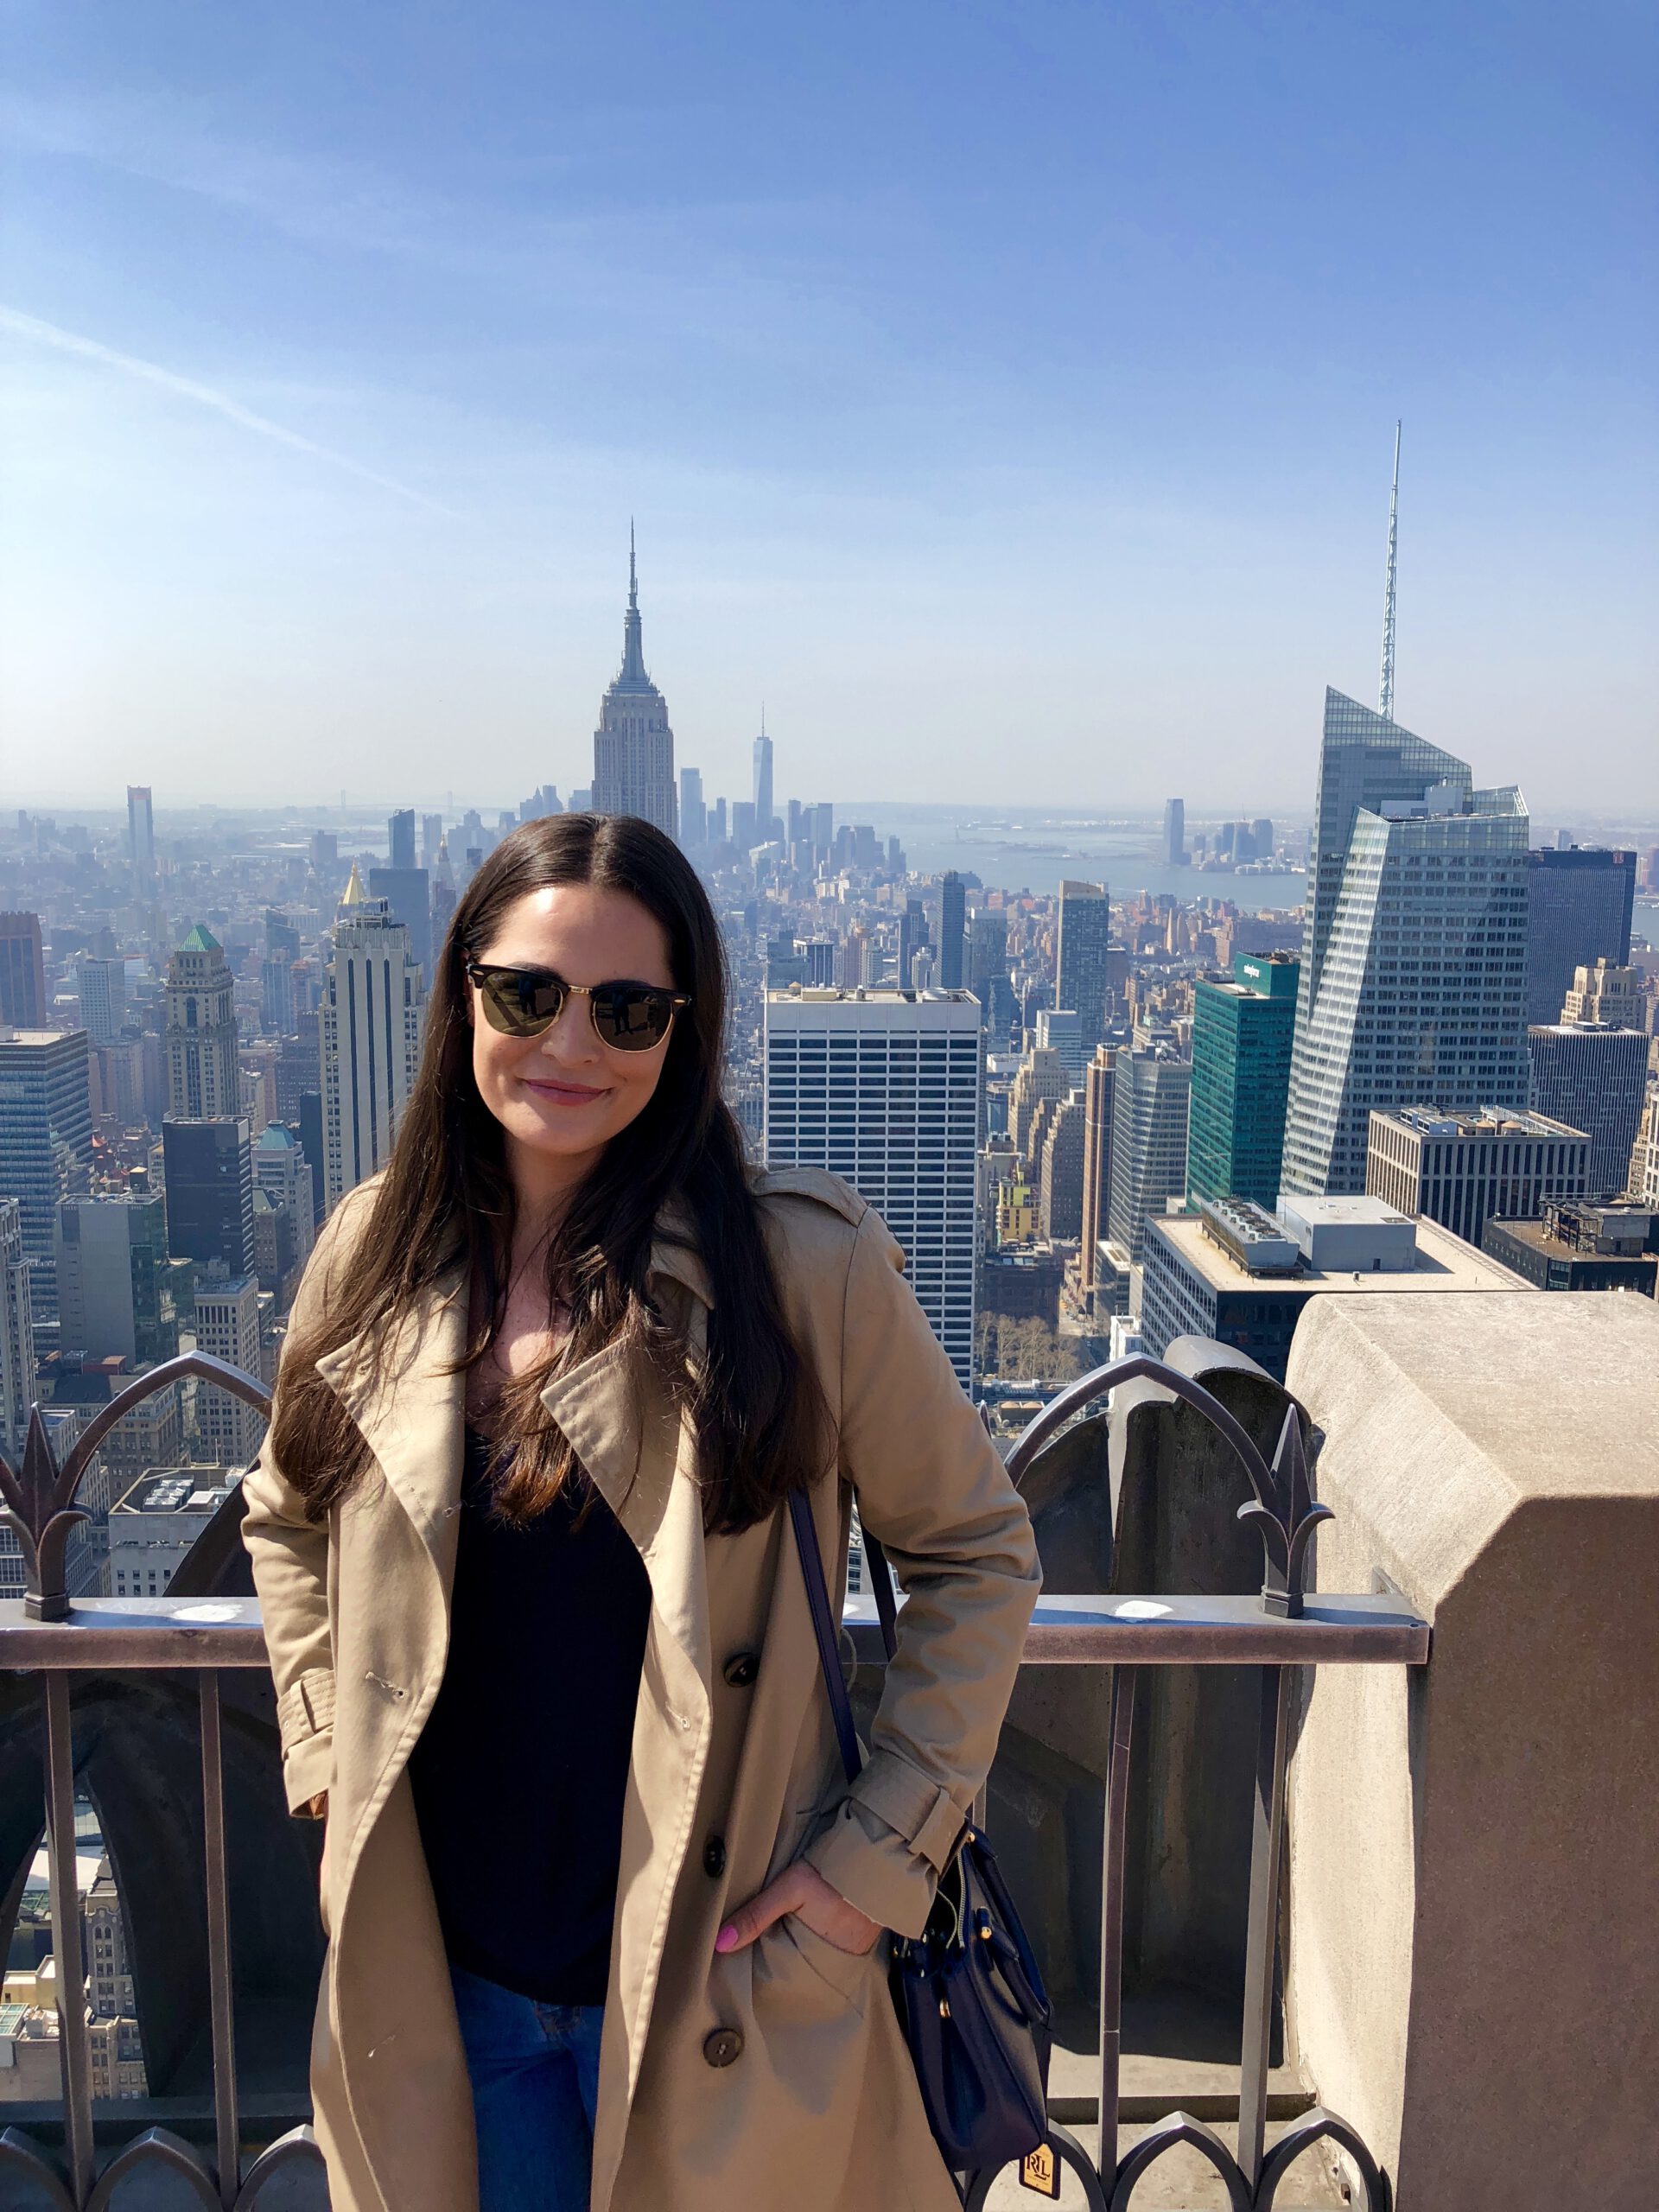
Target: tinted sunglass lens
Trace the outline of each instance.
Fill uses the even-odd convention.
[[[494,1027],[506,1033],[520,1036],[533,1035],[548,1027],[557,1018],[564,995],[559,985],[527,973],[508,972],[492,976],[481,986],[486,1011]]]
[[[602,1040],[621,1050],[646,1050],[659,1043],[666,1033],[671,1015],[671,1004],[666,995],[639,988],[620,988],[594,993],[594,1021]]]

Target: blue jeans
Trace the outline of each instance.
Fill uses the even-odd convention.
[[[528,1999],[451,1963],[450,1974],[473,2095],[478,2145],[480,2212],[588,2212],[603,2007],[558,2006]]]

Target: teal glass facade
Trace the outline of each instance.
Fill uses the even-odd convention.
[[[1195,995],[1187,1177],[1187,1201],[1238,1197],[1273,1209],[1279,1192],[1300,962],[1294,959],[1240,955],[1230,982],[1198,982]]]

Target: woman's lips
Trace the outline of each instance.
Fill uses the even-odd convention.
[[[574,1104],[586,1104],[607,1096],[607,1088],[597,1088],[564,1083],[551,1079],[520,1078],[524,1085],[555,1102]]]

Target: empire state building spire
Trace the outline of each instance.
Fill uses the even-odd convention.
[[[625,620],[624,655],[620,681],[649,684],[643,661],[641,616],[639,610],[637,570],[633,524],[630,523],[630,575],[628,607]]]
[[[648,677],[644,663],[634,536],[631,522],[629,590],[621,669],[602,700],[600,724],[594,734],[594,810],[642,817],[672,836],[677,834],[677,818],[672,734],[663,695]]]

